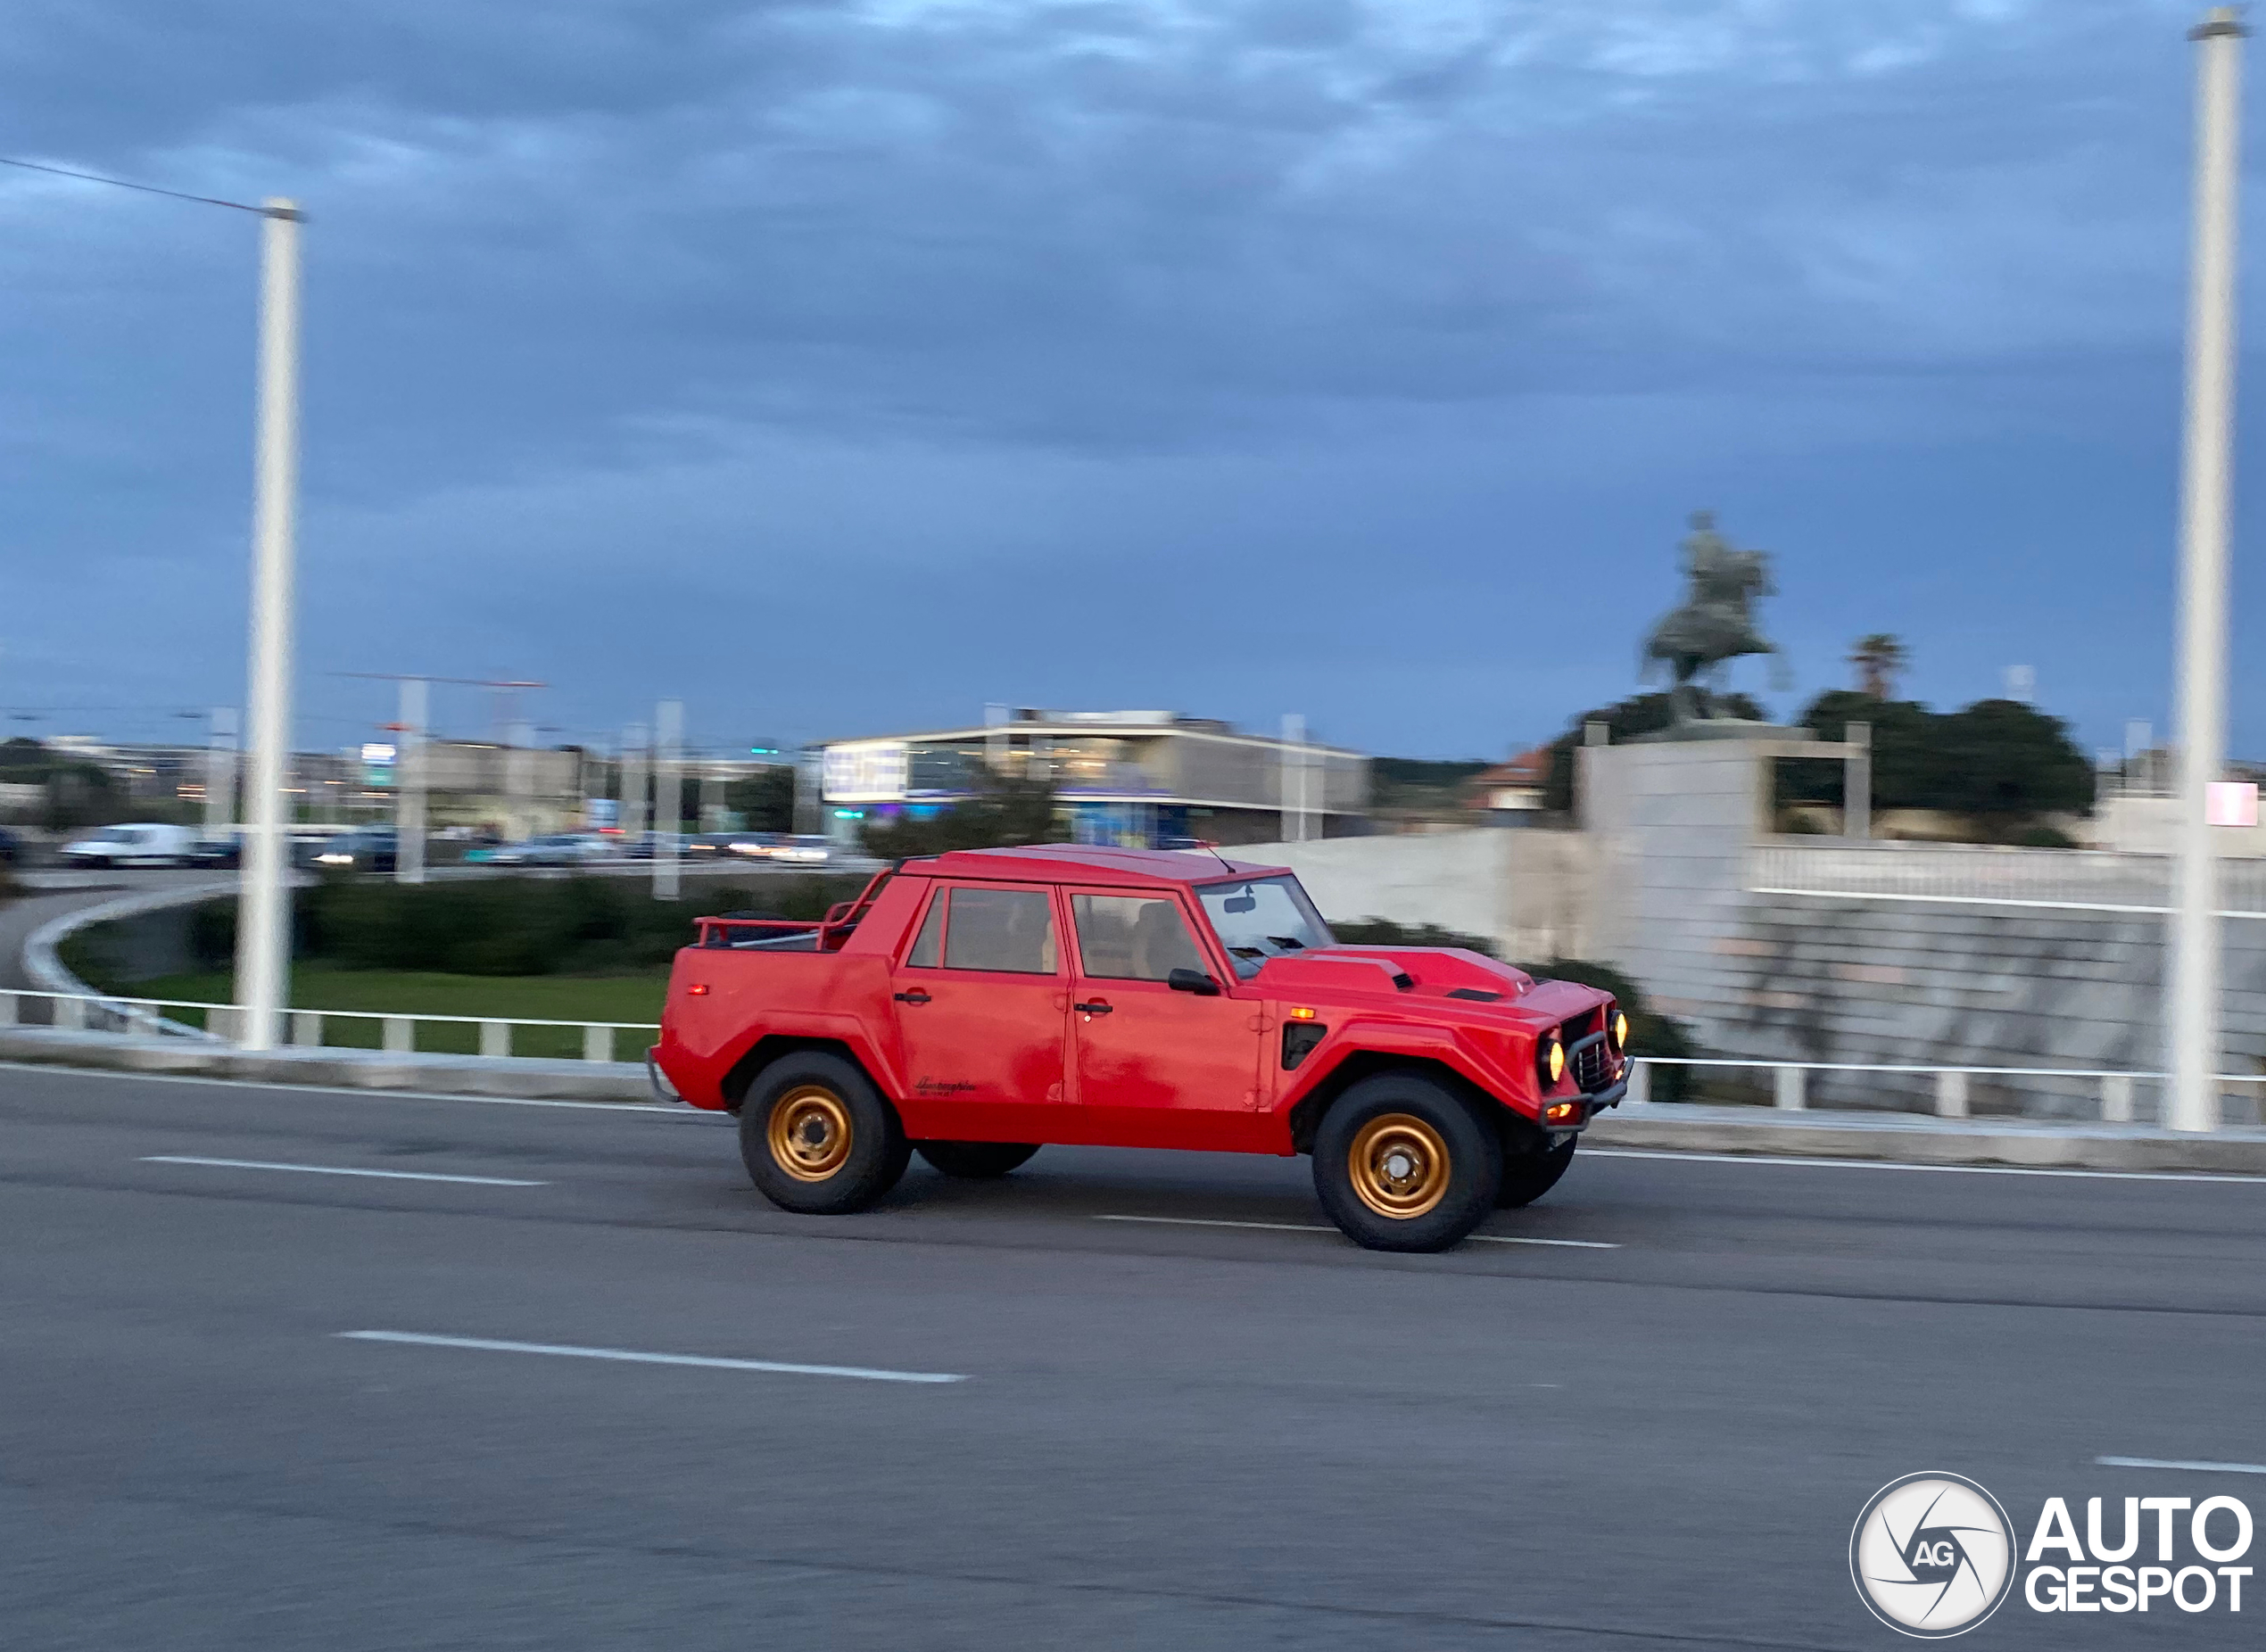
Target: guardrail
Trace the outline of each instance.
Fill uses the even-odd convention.
[[[1758,844],[1750,850],[1746,887],[1752,892],[1857,899],[1881,899],[2156,915],[2169,911],[2172,873],[2170,855],[2152,853],[1896,842],[1793,844]],[[2266,919],[2266,859],[2226,856],[2219,863],[2222,917]]]
[[[492,1059],[565,1059],[612,1063],[623,1033],[646,1035],[629,1041],[630,1060],[641,1059],[658,1024],[298,1009],[287,1012],[288,1043],[292,1047],[379,1050],[392,1053],[454,1053]],[[1860,1074],[1927,1081],[1934,1117],[1970,1118],[1970,1081],[2067,1080],[2096,1088],[2104,1124],[2134,1124],[2137,1086],[2167,1079],[2162,1072],[2113,1069],[1807,1061],[1763,1058],[1634,1056],[1631,1061],[1626,1101],[1650,1105],[1654,1069],[1672,1068],[1766,1072],[1775,1111],[1808,1111],[1812,1074]],[[195,1001],[135,998],[121,995],[0,989],[0,1027],[44,1024],[59,1029],[161,1036],[229,1043],[234,1007]],[[2266,1085],[2266,1074],[2219,1074],[2221,1086]],[[27,1020],[26,1006],[40,1005],[45,1019]],[[420,1028],[437,1028],[435,1036],[420,1040]]]
[[[1873,1074],[1931,1079],[1934,1117],[1970,1118],[1970,1080],[2046,1079],[2080,1081],[2097,1086],[2103,1123],[2134,1123],[2136,1086],[2141,1082],[2163,1083],[2169,1076],[2161,1072],[2123,1070],[1885,1063],[1849,1063],[1740,1058],[1672,1058],[1632,1056],[1627,1101],[1642,1105],[1650,1101],[1651,1069],[1670,1067],[1769,1071],[1774,1106],[1780,1111],[1808,1111],[1809,1076],[1815,1073]],[[2266,1074],[2221,1074],[2216,1080],[2221,1085],[2266,1085]]]
[[[627,1060],[639,1061],[658,1030],[657,1024],[352,1011],[294,1009],[285,1012],[290,1046],[368,1049],[389,1053],[475,1054],[492,1059],[575,1059],[597,1062],[614,1062],[620,1033],[649,1035],[630,1042]],[[44,1024],[59,1029],[161,1036],[233,1043],[234,1006],[194,1001],[136,998],[124,995],[0,989],[0,1027]],[[25,1019],[26,1004],[44,1006],[45,1020]],[[421,1040],[419,1028],[439,1029]]]

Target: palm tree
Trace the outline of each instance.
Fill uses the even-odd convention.
[[[1872,633],[1859,639],[1854,645],[1848,662],[1857,668],[1860,691],[1874,699],[1885,701],[1893,698],[1897,679],[1907,664],[1908,655],[1899,638],[1889,633]]]

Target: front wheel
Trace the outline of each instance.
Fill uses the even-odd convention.
[[[1448,1249],[1466,1238],[1494,1207],[1502,1169],[1501,1148],[1494,1132],[1460,1095],[1423,1074],[1387,1072],[1362,1080],[1335,1100],[1321,1122],[1313,1144],[1313,1173],[1319,1199],[1334,1223],[1357,1243],[1373,1250],[1426,1252]]]
[[[1038,1150],[1038,1144],[980,1142],[923,1141],[914,1144],[914,1150],[936,1170],[948,1177],[969,1179],[993,1179],[1005,1176],[1030,1159]]]
[[[743,1162],[756,1187],[780,1208],[806,1214],[843,1214],[864,1209],[889,1191],[902,1177],[911,1152],[896,1114],[856,1066],[839,1057],[815,1052],[786,1055],[763,1070],[751,1086],[740,1109],[739,1133]]]
[[[1497,1202],[1498,1208],[1515,1209],[1528,1205],[1552,1188],[1566,1172],[1573,1159],[1579,1138],[1571,1135],[1555,1147],[1506,1156]]]

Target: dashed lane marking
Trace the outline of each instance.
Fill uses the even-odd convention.
[[[405,1171],[240,1160],[188,1155],[151,1155],[143,1157],[141,1162],[333,1176],[516,1187],[536,1187],[549,1185],[542,1181],[469,1175]]]
[[[962,1375],[676,1354],[599,1347],[545,1344],[483,1338],[362,1329],[335,1334],[343,1340],[645,1364],[919,1384],[951,1384],[969,1380]]]

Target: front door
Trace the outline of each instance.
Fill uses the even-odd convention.
[[[1067,891],[1079,956],[1071,999],[1077,1103],[1096,1123],[1096,1137],[1131,1145],[1247,1147],[1259,1120],[1260,1002],[1225,995],[1205,995],[1170,987],[1173,970],[1192,970],[1232,987],[1235,979],[1204,953],[1183,902],[1169,895]]]
[[[1063,1111],[1067,977],[1051,893],[1043,888],[939,883],[892,984],[906,1092],[902,1108],[908,1134],[915,1138],[1038,1142],[1061,1138],[1047,1129],[1048,1115]]]

